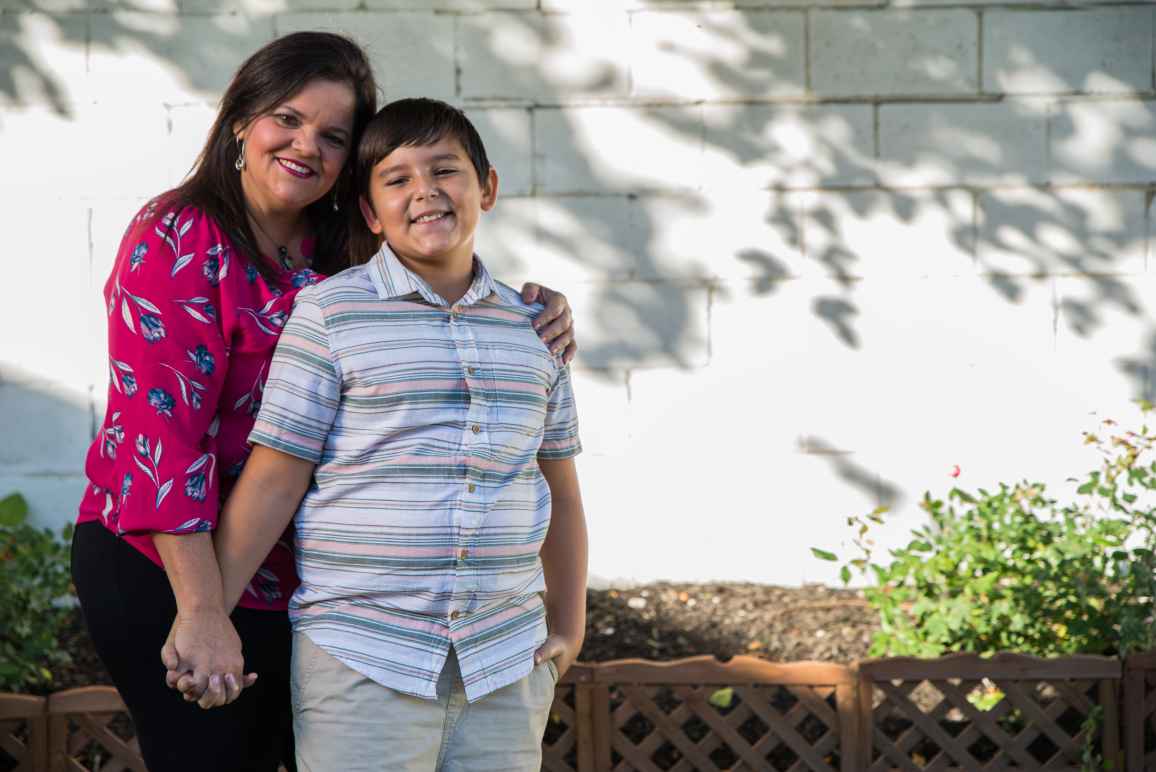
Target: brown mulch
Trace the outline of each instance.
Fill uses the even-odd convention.
[[[594,662],[625,658],[639,658],[662,661],[707,654],[726,660],[740,653],[777,661],[814,660],[847,663],[866,656],[878,620],[859,592],[816,585],[793,587],[735,583],[656,583],[626,588],[588,591],[587,637],[579,659]],[[111,683],[91,644],[78,613],[72,614],[63,642],[73,658],[73,664],[56,669],[57,678],[50,690]]]

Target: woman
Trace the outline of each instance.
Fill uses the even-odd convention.
[[[267,365],[297,289],[341,268],[349,247],[348,217],[358,215],[349,176],[351,151],[376,107],[376,87],[366,55],[348,39],[325,33],[296,33],[271,42],[243,63],[229,86],[192,175],[184,184],[149,203],[129,224],[105,291],[109,316],[109,409],[85,464],[89,484],[82,499],[73,548],[73,574],[84,615],[96,648],[132,714],[145,761],[150,770],[271,770],[293,763],[289,692],[289,629],[285,606],[296,585],[288,533],[269,556],[246,591],[229,630],[209,630],[202,620],[220,617],[221,588],[211,540],[221,502],[244,465],[247,435],[260,402]],[[260,672],[260,680],[211,684],[231,705],[203,712],[167,688],[159,652],[214,652],[195,639],[198,634],[239,638],[246,671]],[[539,321],[549,323],[541,334],[552,346],[573,348],[564,298],[554,295]],[[196,673],[241,673],[240,661],[181,661],[178,668]],[[528,284],[523,294],[551,293]],[[233,701],[243,687],[246,699]]]

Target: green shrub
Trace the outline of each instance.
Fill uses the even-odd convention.
[[[1076,653],[1124,654],[1156,645],[1153,598],[1156,593],[1156,450],[1156,438],[1145,425],[1139,432],[1117,431],[1114,422],[1105,421],[1106,436],[1087,434],[1084,440],[1102,455],[1099,467],[1078,480],[1073,502],[1063,503],[1047,496],[1044,485],[1033,483],[1000,484],[998,490],[969,493],[955,488],[942,500],[925,493],[922,505],[931,522],[915,531],[906,545],[889,551],[889,560],[878,561],[871,531],[884,522],[883,510],[849,520],[860,556],[846,562],[841,571],[845,583],[857,572],[875,581],[864,593],[879,615],[881,626],[873,641],[871,655],[936,656],[957,650],[988,654],[1005,650],[1044,656]],[[839,560],[831,551],[812,550],[820,559]]]
[[[58,540],[51,530],[34,528],[26,522],[28,510],[25,500],[17,493],[0,500],[0,691],[42,691],[53,682],[53,668],[70,662],[69,654],[61,647],[60,638],[68,612],[65,602],[71,595],[68,543],[71,537],[71,526],[66,526],[62,533],[63,541]]]

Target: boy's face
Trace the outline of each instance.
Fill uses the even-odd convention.
[[[398,147],[375,165],[370,180],[368,201],[362,196],[360,203],[362,213],[370,229],[384,238],[399,257],[432,267],[448,268],[472,265],[474,236],[481,212],[492,209],[497,197],[497,175],[491,167],[484,184],[480,181],[467,153],[457,139],[448,136],[431,145]]]

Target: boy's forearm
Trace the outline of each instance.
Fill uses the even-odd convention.
[[[585,632],[587,569],[587,533],[584,512],[573,459],[559,461],[540,461],[540,467],[551,489],[552,501],[551,525],[541,551],[541,557],[547,590],[545,602],[550,632],[581,642]]]
[[[261,446],[256,446],[246,464],[241,476],[226,502],[215,538],[216,554],[220,569],[225,607],[229,612],[236,605],[248,584],[291,520],[310,484],[314,467],[313,463]]]

